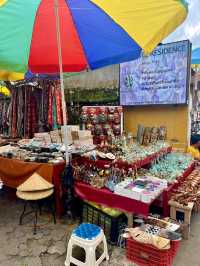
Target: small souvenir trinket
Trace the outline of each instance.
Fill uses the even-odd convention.
[[[102,133],[102,129],[101,125],[97,125],[99,124],[95,125],[95,134],[97,135],[101,135]]]
[[[143,140],[142,144],[145,146],[149,145],[151,137],[151,128],[147,127],[146,127],[144,131]]]
[[[165,126],[161,126],[159,130],[159,139],[162,140],[166,140],[167,134],[167,128]]]
[[[81,115],[81,117],[80,117],[82,122],[85,123],[88,121],[88,114],[85,112],[84,111]]]
[[[113,106],[109,106],[108,109],[110,114],[114,114],[115,110],[115,107]]]
[[[105,123],[107,121],[107,117],[105,113],[101,113],[101,115],[100,113],[98,117],[99,119],[100,124],[101,123]]]
[[[92,124],[91,123],[87,123],[86,128],[87,130],[91,130],[92,128]]]
[[[158,129],[155,127],[154,126],[151,130],[150,142],[153,144],[155,144],[157,142],[158,138]]]
[[[98,116],[95,114],[91,114],[90,117],[90,121],[93,123],[91,124],[95,124],[94,125],[98,123]]]
[[[110,113],[108,115],[108,120],[109,122],[113,122],[114,120],[114,114]]]
[[[115,135],[120,135],[121,128],[120,125],[113,125],[113,131]]]

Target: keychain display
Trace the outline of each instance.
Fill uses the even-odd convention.
[[[94,187],[99,188],[107,187],[109,190],[113,192],[114,190],[115,185],[121,182],[126,178],[128,177],[134,179],[135,179],[135,170],[133,169],[128,169],[128,170],[117,168],[113,165],[111,168],[109,165],[104,167],[103,169],[96,167],[92,165],[82,164],[84,165],[75,164],[73,165],[74,169],[74,179],[78,181],[82,181]]]
[[[164,156],[162,156],[158,158],[152,163],[152,167],[149,170],[149,174],[156,176],[162,179],[166,179],[169,182],[173,182],[177,177],[182,176],[183,172],[192,164],[193,160],[193,159],[189,154],[185,154],[177,153],[174,152],[167,155],[163,157]]]
[[[108,137],[112,135],[117,136],[121,135],[122,129],[121,121],[122,115],[122,107],[118,106],[84,106],[83,108],[82,106],[81,121],[82,127],[91,130],[92,134],[93,134],[94,142],[98,144],[102,143],[106,143],[104,142],[112,140]]]
[[[200,167],[198,166],[185,180],[174,192],[172,195],[171,200],[172,200],[182,205],[186,206],[190,203],[194,203],[194,208],[193,206],[194,211],[198,212],[200,209]]]

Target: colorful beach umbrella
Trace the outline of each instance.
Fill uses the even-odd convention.
[[[34,73],[59,73],[57,34],[56,22],[55,3],[58,3],[58,8],[60,39],[62,51],[62,63],[64,72],[77,72],[87,69],[94,69],[109,65],[131,60],[139,57],[142,50],[146,53],[150,53],[156,46],[160,42],[179,25],[183,22],[187,14],[187,6],[183,0],[117,0],[25,0],[0,0],[0,69],[5,70],[24,73],[29,70]]]
[[[200,48],[197,48],[193,50],[192,53],[192,64],[195,65],[200,65]]]
[[[94,69],[135,59],[140,57],[142,51],[146,54],[150,53],[161,41],[179,25],[183,22],[187,15],[187,5],[184,0],[114,0],[14,0],[0,0],[0,69],[10,71],[25,73],[29,70],[33,73],[60,73],[62,98],[63,115],[65,132],[66,133],[66,107],[64,97],[64,93],[63,72],[79,72],[88,69]],[[66,161],[68,161],[67,141],[65,133]]]

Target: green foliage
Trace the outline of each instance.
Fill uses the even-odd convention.
[[[118,102],[119,94],[118,88],[111,89],[101,88],[97,88],[95,89],[80,89],[82,90],[74,89],[75,90],[66,91],[65,95],[66,97],[66,102],[69,103],[71,102],[83,104],[91,104],[89,103],[97,104],[116,103]]]

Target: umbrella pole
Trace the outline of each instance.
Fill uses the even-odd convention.
[[[54,0],[55,15],[56,21],[57,42],[58,52],[59,65],[60,75],[61,93],[62,99],[62,106],[63,120],[64,138],[65,152],[66,160],[66,164],[68,164],[69,160],[68,140],[67,137],[67,125],[66,106],[64,89],[64,84],[63,69],[62,56],[61,37],[60,30],[59,11],[58,0]]]

